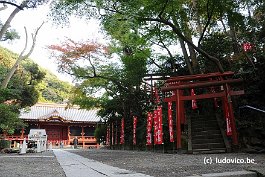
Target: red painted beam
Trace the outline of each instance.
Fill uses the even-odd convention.
[[[217,98],[225,96],[225,92],[217,92],[215,93],[210,93],[198,95],[190,96],[180,96],[180,100],[187,101],[187,100],[204,99],[213,98]],[[238,91],[230,91],[230,94],[231,96],[242,95],[244,94],[244,90],[240,90]],[[163,102],[175,102],[176,100],[176,99],[173,95],[173,97],[164,98]]]
[[[218,72],[212,73],[203,74],[191,75],[184,76],[172,77],[165,82],[169,83],[167,82],[181,81],[196,80],[200,79],[204,79],[213,77],[226,76],[230,76],[234,75],[234,72],[228,71],[223,73]]]
[[[197,88],[208,87],[212,86],[216,86],[226,84],[233,84],[241,82],[243,82],[243,80],[241,79],[233,79],[229,80],[215,81],[208,82],[204,82],[194,83],[185,85],[173,86],[163,87],[160,89],[164,92],[167,91],[171,91],[179,89],[183,89],[190,88],[188,89]]]
[[[176,100],[176,98],[172,97],[167,97],[169,98],[165,98],[164,97],[163,102],[175,102]]]
[[[198,95],[190,96],[182,96],[181,95],[180,100],[194,100],[201,99],[214,98],[221,97],[225,96],[225,92],[220,92],[218,93],[210,93]]]

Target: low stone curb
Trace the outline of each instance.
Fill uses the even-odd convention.
[[[215,173],[212,173],[199,175],[193,176],[186,176],[189,177],[257,177],[257,174],[255,172],[247,171],[234,171],[232,172]]]

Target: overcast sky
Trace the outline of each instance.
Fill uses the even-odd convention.
[[[46,22],[39,32],[35,49],[30,58],[32,59],[41,66],[49,70],[57,75],[61,79],[65,80],[70,81],[70,78],[68,78],[64,75],[56,73],[57,67],[54,60],[50,58],[50,52],[45,48],[49,45],[54,44],[59,44],[67,38],[72,39],[76,41],[85,41],[90,40],[103,42],[104,38],[102,34],[100,34],[99,29],[99,22],[95,20],[86,21],[75,18],[74,17],[70,18],[70,25],[65,27],[53,25],[52,22],[48,21],[48,6],[41,6],[36,9],[26,9],[18,13],[13,20],[11,24],[12,28],[14,28],[20,33],[21,38],[11,43],[1,42],[1,46],[8,48],[13,51],[19,53],[23,48],[25,43],[25,39],[24,26],[26,27],[29,34],[34,32],[35,29],[44,21]],[[1,19],[3,23],[10,14],[13,9],[10,5],[9,10],[1,11]]]

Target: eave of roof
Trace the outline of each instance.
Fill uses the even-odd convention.
[[[82,122],[99,122],[101,118],[101,117],[97,115],[98,110],[97,109],[89,110],[81,109],[77,106],[75,106],[68,108],[66,104],[62,104],[44,103],[37,103],[37,104],[31,107],[29,111],[22,110],[20,114],[20,118],[26,120],[45,120],[54,117],[59,117],[65,120],[65,121]]]

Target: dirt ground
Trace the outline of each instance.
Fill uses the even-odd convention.
[[[39,153],[29,153],[22,155],[16,154],[18,153],[6,154],[1,154],[0,152],[0,177],[65,177],[65,174],[63,170],[57,160],[52,151],[45,151],[47,152]]]
[[[86,158],[91,159],[113,166],[153,176],[173,177],[172,176],[180,177],[210,173],[233,171],[250,170],[265,170],[265,154],[228,153],[222,154],[200,154],[196,155],[182,154],[167,154],[144,151],[134,151],[112,150],[101,149],[99,150],[93,149],[85,150],[80,149],[76,150],[67,150],[73,153],[80,155]],[[0,154],[0,177],[44,177],[65,177],[65,173],[51,150],[43,153],[28,153],[24,155],[12,154]]]
[[[193,175],[198,175],[208,173],[212,173],[232,171],[251,170],[260,170],[265,169],[265,154],[257,154],[235,153],[213,154],[200,154],[196,155],[184,154],[166,154],[150,152],[142,151],[133,151],[111,150],[72,150],[69,152],[72,152],[87,158],[99,161],[106,164],[117,167],[149,175],[156,176],[170,177],[174,176],[181,177]]]

